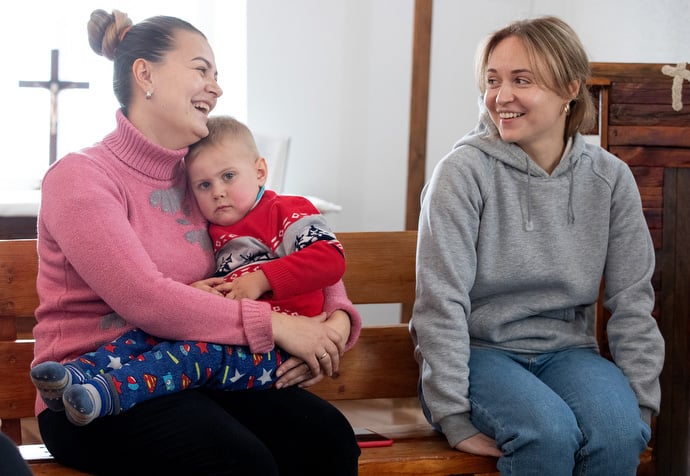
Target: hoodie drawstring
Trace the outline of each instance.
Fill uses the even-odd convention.
[[[569,190],[567,212],[567,222],[570,226],[575,223],[575,216],[573,203],[574,187],[574,163],[572,153],[569,156]],[[527,156],[526,159],[527,187],[527,220],[525,226],[525,231],[533,231],[534,227],[532,219],[531,204],[531,183],[530,160]]]
[[[533,228],[533,224],[531,214],[531,186],[530,179],[531,175],[530,170],[530,159],[526,156],[526,162],[527,168],[526,166],[527,178],[527,216],[526,231],[532,231],[534,227]]]
[[[574,224],[575,220],[574,208],[573,205],[574,183],[574,171],[573,154],[569,154],[570,181],[569,187],[568,208],[567,224]]]

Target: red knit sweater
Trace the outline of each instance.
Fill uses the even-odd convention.
[[[229,226],[209,225],[209,231],[216,254],[226,266],[220,272],[227,273],[226,280],[230,281],[236,277],[259,268],[263,271],[271,286],[271,291],[261,298],[270,302],[275,311],[310,316],[314,316],[322,312],[324,301],[322,288],[337,283],[345,273],[345,258],[342,247],[329,227],[325,219],[305,197],[290,195],[278,195],[273,191],[267,190],[253,209],[241,221]]]

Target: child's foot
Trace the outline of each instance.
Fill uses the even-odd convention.
[[[65,390],[63,397],[64,406],[68,420],[74,424],[80,426],[86,425],[101,415],[101,397],[95,386],[91,384],[78,384],[72,385]]]
[[[56,411],[60,411],[64,410],[63,399],[62,399],[64,391],[72,382],[71,374],[65,368],[62,364],[52,361],[47,361],[37,365],[31,369],[30,374],[33,383],[38,390],[40,395],[50,410]]]

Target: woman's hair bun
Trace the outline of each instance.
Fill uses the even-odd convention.
[[[87,27],[89,44],[94,52],[110,60],[114,59],[115,53],[118,47],[123,40],[128,30],[132,27],[133,23],[126,13],[114,9],[111,14],[101,9],[97,9],[92,12]]]

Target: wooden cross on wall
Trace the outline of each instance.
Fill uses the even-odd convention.
[[[89,87],[89,82],[81,82],[59,81],[58,69],[59,50],[53,49],[51,52],[51,76],[49,81],[19,81],[19,87],[38,87],[48,89],[51,95],[50,132],[50,147],[49,164],[51,165],[56,161],[57,157],[57,101],[59,92],[64,89],[71,89],[75,88],[84,89]]]

